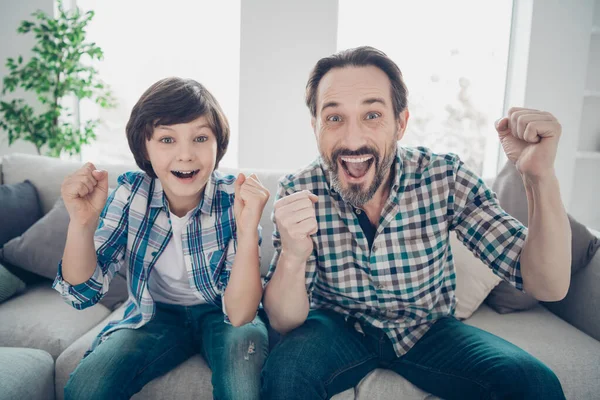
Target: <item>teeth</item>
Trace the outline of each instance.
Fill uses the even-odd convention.
[[[369,160],[374,156],[364,156],[366,157],[355,158],[351,158],[341,157],[342,161],[352,163],[359,163],[364,162]]]

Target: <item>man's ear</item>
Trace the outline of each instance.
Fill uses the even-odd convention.
[[[311,119],[311,124],[313,131],[316,137],[316,119],[317,118],[313,117]]]
[[[407,127],[408,122],[410,115],[408,108],[405,108],[399,115],[397,119],[398,129],[398,141],[402,139],[403,136]]]

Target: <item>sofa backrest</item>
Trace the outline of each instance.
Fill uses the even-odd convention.
[[[79,168],[84,163],[75,161],[67,161],[49,157],[23,154],[11,154],[3,157],[1,175],[4,183],[9,184],[18,183],[28,179],[37,188],[44,214],[48,212],[60,196],[60,186],[65,177]],[[276,171],[222,168],[220,172],[237,175],[240,171],[246,174],[255,173],[271,193],[271,198],[266,206],[261,219],[262,232],[261,259],[261,271],[264,275],[267,271],[274,252],[272,240],[273,225],[271,221],[274,200],[278,181],[288,171]],[[116,187],[117,177],[127,171],[138,169],[135,164],[97,164],[97,168],[106,169],[109,174],[109,186],[112,188]]]

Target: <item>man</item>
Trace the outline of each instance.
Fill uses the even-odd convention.
[[[570,271],[570,230],[553,167],[561,126],[550,113],[515,107],[495,125],[505,152],[523,176],[529,207],[529,231],[500,208],[491,190],[454,155],[437,155],[424,148],[409,149],[398,146],[409,120],[406,88],[399,68],[383,53],[369,46],[348,50],[320,60],[309,77],[306,97],[321,157],[300,171],[281,180],[275,207],[275,253],[263,302],[273,327],[284,335],[268,359],[263,370],[263,397],[271,399],[324,399],[352,387],[375,368],[389,368],[426,391],[446,399],[491,398],[565,398],[558,379],[545,365],[519,348],[495,336],[452,318],[455,308],[455,273],[449,243],[449,231],[456,230],[462,242],[504,280],[544,301],[561,300],[568,291]]]

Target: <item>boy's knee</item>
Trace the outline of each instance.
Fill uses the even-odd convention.
[[[110,384],[112,383],[100,374],[87,374],[82,371],[75,370],[69,379],[64,389],[64,396],[65,400],[87,400],[117,398],[116,393],[117,389]]]

